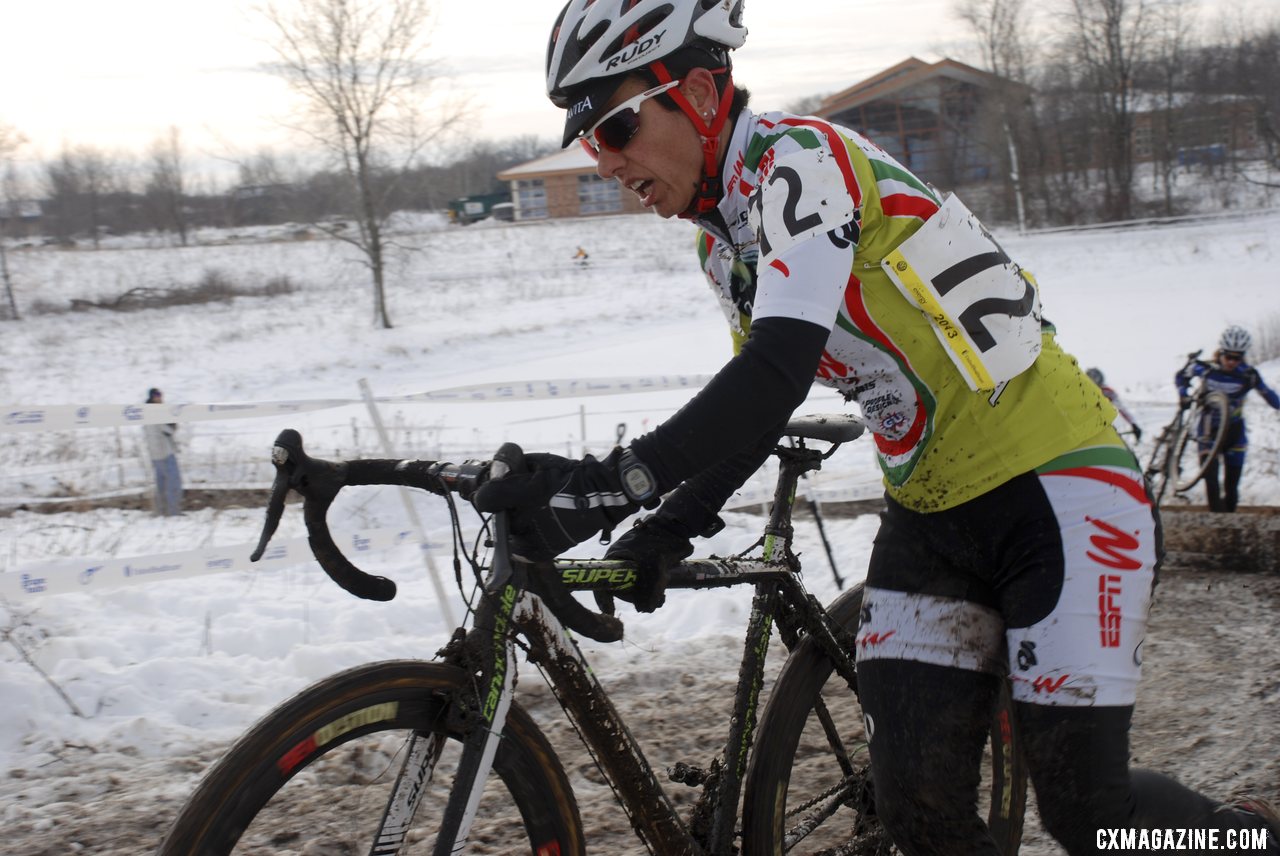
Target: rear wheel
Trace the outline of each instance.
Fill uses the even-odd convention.
[[[781,671],[760,720],[746,780],[742,841],[744,856],[763,854],[888,854],[896,852],[875,816],[870,785],[870,767],[860,706],[852,690],[814,643],[805,641],[792,653]],[[1016,854],[1020,845],[1025,804],[1027,775],[1014,730],[1012,702],[1006,680],[994,713],[990,743],[984,758],[982,802],[987,811],[988,825],[1004,855]],[[827,610],[851,638],[856,631],[862,599],[861,585],[840,596]]]
[[[450,707],[469,676],[458,668],[416,660],[368,664],[327,678],[277,708],[245,734],[211,770],[187,802],[159,851],[162,856],[204,856],[208,854],[422,854],[431,853],[461,746],[463,717]],[[562,767],[540,730],[520,707],[512,705],[471,834],[468,854],[584,854],[579,811]],[[399,851],[376,837],[393,786],[405,765],[404,758],[415,749],[440,753],[429,779],[419,784],[424,793]]]
[[[1222,450],[1225,441],[1229,412],[1229,400],[1223,392],[1209,391],[1195,401],[1189,411],[1178,436],[1174,438],[1172,450],[1170,455],[1168,480],[1176,492],[1187,491],[1197,484]]]

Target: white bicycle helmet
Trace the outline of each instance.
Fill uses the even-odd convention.
[[[1233,325],[1226,328],[1221,335],[1219,345],[1221,350],[1246,353],[1251,345],[1251,336],[1247,330],[1237,325]]]
[[[742,24],[743,0],[569,0],[557,19],[548,44],[546,64],[548,97],[556,106],[568,111],[562,144],[566,146],[583,131],[590,127],[627,74],[644,68],[686,47],[702,44],[712,48],[731,49],[744,45],[747,30]]]

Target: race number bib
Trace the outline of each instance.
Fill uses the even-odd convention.
[[[856,218],[856,208],[834,156],[824,148],[801,148],[773,157],[773,150],[768,151],[758,167],[759,185],[748,201],[749,222],[759,239],[761,267],[766,266],[801,242],[844,226]]]
[[[903,294],[927,316],[940,343],[972,391],[992,391],[1032,366],[1041,349],[1041,310],[1037,291],[1031,279],[1005,254],[977,219],[953,194],[921,228],[880,263]]]

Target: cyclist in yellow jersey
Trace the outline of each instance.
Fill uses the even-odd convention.
[[[599,176],[616,179],[659,216],[694,220],[702,266],[730,321],[736,353],[701,392],[664,424],[601,460],[528,455],[531,471],[490,482],[475,497],[481,510],[511,509],[519,551],[531,559],[552,556],[644,508],[662,506],[618,539],[607,555],[636,561],[645,573],[632,598],[640,611],[662,605],[665,569],[691,553],[690,539],[717,531],[722,503],[759,467],[813,382],[831,386],[857,405],[873,433],[888,500],[872,554],[858,639],[859,690],[868,722],[877,811],[904,854],[992,854],[996,847],[975,809],[981,751],[1000,674],[1010,672],[1042,821],[1070,854],[1094,853],[1103,829],[1197,827],[1230,830],[1268,827],[1256,809],[1223,805],[1156,774],[1128,770],[1128,740],[1153,577],[1161,553],[1157,519],[1136,462],[1111,425],[1116,411],[1057,342],[1041,311],[1039,288],[956,198],[940,196],[867,138],[819,118],[749,111],[746,92],[733,85],[729,52],[745,41],[741,0],[570,0],[555,23],[547,52],[548,95],[566,114],[565,145],[580,141],[597,157]]]

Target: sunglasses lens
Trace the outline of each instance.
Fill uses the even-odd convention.
[[[620,111],[607,118],[594,129],[594,137],[599,142],[600,146],[614,152],[621,151],[639,130],[639,121],[638,112],[629,108]]]
[[[1241,361],[1243,357],[1242,353],[1234,352],[1225,352],[1222,354],[1222,358],[1237,361]]]

